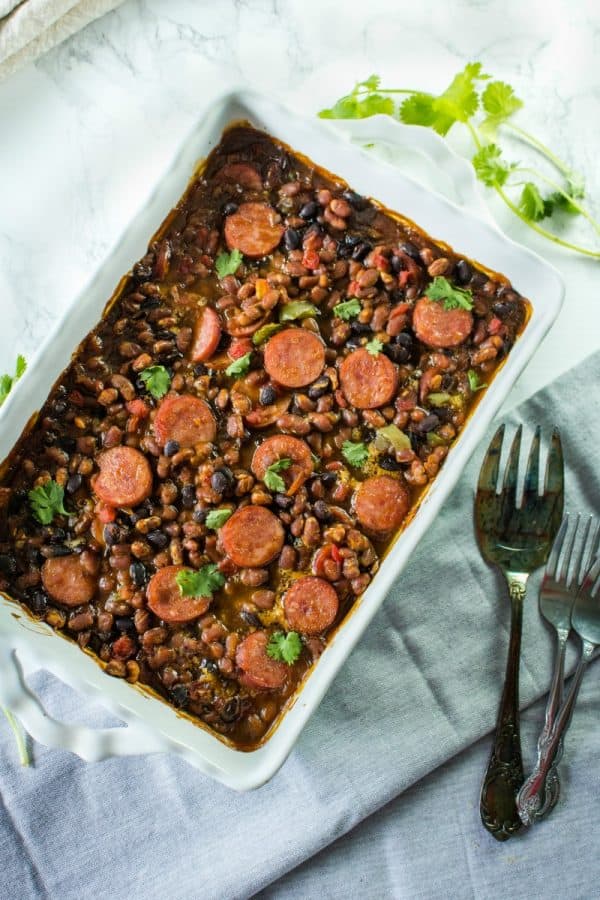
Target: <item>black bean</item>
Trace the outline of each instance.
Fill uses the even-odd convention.
[[[230,346],[231,340],[230,336],[224,331],[221,334],[219,342],[215,351],[215,353],[220,353],[225,351]]]
[[[304,239],[312,235],[316,237],[321,237],[324,235],[324,231],[319,222],[315,221],[310,224],[306,229],[304,233]]]
[[[81,474],[77,473],[73,473],[69,478],[66,485],[66,492],[69,494],[73,494],[77,492],[80,488],[83,480]]]
[[[402,464],[398,462],[394,456],[385,454],[380,456],[378,460],[378,465],[383,469],[389,471],[397,471],[403,468]]]
[[[46,610],[49,600],[47,594],[41,590],[35,590],[30,597],[29,602],[30,607],[33,612],[38,615],[42,615]]]
[[[236,696],[226,702],[220,714],[223,721],[227,723],[231,723],[235,721],[240,717],[242,710],[242,706],[239,697]]]
[[[314,515],[318,520],[322,522],[326,522],[330,520],[331,514],[327,503],[322,500],[317,500],[313,505],[313,511]]]
[[[331,488],[335,484],[337,480],[337,476],[335,472],[325,472],[320,475],[320,480],[326,487]]]
[[[225,203],[222,209],[222,213],[224,216],[228,216],[236,212],[238,208],[238,204],[232,201]]]
[[[147,541],[156,549],[164,549],[168,545],[169,541],[168,536],[159,530],[150,531],[146,536]]]
[[[54,431],[44,431],[42,438],[46,447],[52,447],[52,445],[56,443],[58,439],[58,434]]]
[[[299,248],[301,244],[301,238],[300,233],[295,229],[290,227],[285,230],[283,237],[284,246],[289,252]]]
[[[457,380],[455,376],[449,373],[443,373],[441,385],[441,390],[445,392],[451,391],[455,389],[457,385]]]
[[[292,497],[290,497],[285,494],[281,493],[277,493],[274,497],[275,504],[280,508],[285,510],[290,508],[294,502]]]
[[[211,659],[203,658],[200,663],[200,667],[207,670],[209,673],[217,675],[219,672],[218,665],[215,661]]]
[[[404,260],[400,257],[393,255],[391,258],[391,268],[394,273],[397,274],[404,270]]]
[[[53,529],[48,529],[46,533],[49,533],[49,541],[56,544],[64,541],[67,537],[67,533],[64,528],[56,527]]]
[[[174,455],[179,452],[180,448],[180,444],[175,440],[170,439],[165,443],[163,452],[165,456],[170,457]]]
[[[272,385],[268,384],[260,389],[259,396],[259,401],[260,405],[264,406],[268,406],[273,404],[277,398],[277,394],[275,389]]]
[[[327,375],[323,375],[309,386],[307,393],[309,398],[313,400],[318,399],[325,394],[331,389],[331,380]]]
[[[471,267],[467,261],[463,259],[458,261],[455,270],[455,280],[460,284],[467,284],[471,279],[473,272]]]
[[[12,576],[16,575],[18,568],[16,558],[10,554],[0,554],[0,572],[8,576]]]
[[[488,277],[484,273],[477,271],[475,271],[471,279],[471,285],[474,287],[481,287],[488,281]]]
[[[208,370],[206,366],[202,363],[197,363],[194,367],[194,377],[200,377],[206,375]]]
[[[350,205],[359,210],[365,209],[368,204],[368,200],[353,190],[347,189],[342,194],[343,199],[345,199]]]
[[[140,561],[134,561],[129,568],[129,574],[134,584],[138,587],[143,587],[148,578],[146,567]]]
[[[141,261],[134,264],[132,272],[134,277],[140,281],[144,281],[148,280],[152,277],[153,271],[152,266]]]
[[[370,334],[372,330],[370,325],[365,323],[360,322],[354,319],[350,324],[351,329],[354,334],[359,335],[366,335]]]
[[[409,361],[411,353],[404,347],[395,343],[389,343],[384,345],[383,349],[383,353],[396,364],[403,364]]]
[[[352,259],[360,261],[366,257],[371,251],[373,249],[371,243],[364,241],[362,241],[354,247],[352,254]]]
[[[199,507],[195,507],[193,514],[193,518],[194,522],[200,524],[204,523],[209,512],[209,509]]]
[[[196,495],[195,486],[192,484],[185,484],[181,490],[181,496],[182,504],[184,508],[189,509],[193,508],[196,499]]]
[[[344,236],[343,241],[347,246],[354,247],[361,242],[361,236],[357,234],[350,233],[346,233]]]
[[[452,408],[448,406],[442,407],[431,407],[430,412],[438,417],[439,421],[444,423],[451,422],[454,412]]]
[[[407,255],[415,261],[422,265],[419,248],[411,242],[407,241],[400,244],[400,249]]]
[[[350,337],[345,341],[345,346],[349,349],[353,350],[359,348],[361,345],[361,340],[358,336],[354,335]]]
[[[140,307],[140,311],[149,311],[156,308],[160,307],[162,300],[158,297],[148,297],[141,303]]]
[[[256,627],[261,627],[262,625],[260,618],[253,612],[249,610],[241,609],[240,616],[244,622],[251,626]]]
[[[341,241],[337,243],[337,252],[338,258],[343,259],[347,259],[351,257],[353,248],[349,245],[346,245]]]
[[[186,686],[182,684],[177,684],[172,687],[170,693],[176,705],[180,708],[182,708],[186,706],[189,700],[188,690]]]
[[[63,449],[69,453],[74,451],[76,446],[76,442],[74,438],[73,438],[68,435],[63,435],[61,438],[61,444]]]
[[[217,493],[224,496],[230,492],[234,485],[234,479],[233,474],[228,467],[222,467],[215,470],[211,477],[211,488]]]
[[[309,220],[315,218],[320,211],[320,205],[315,201],[309,201],[300,209],[298,215],[305,220]]]
[[[494,313],[500,317],[503,318],[509,315],[511,311],[515,308],[514,305],[505,301],[498,301],[493,304],[492,308]]]
[[[57,400],[53,405],[53,410],[54,414],[58,416],[62,416],[66,411],[69,405],[63,400]]]
[[[438,416],[434,414],[429,414],[419,422],[414,424],[412,427],[421,433],[427,433],[432,431],[439,426],[440,420]]]
[[[118,631],[122,633],[128,633],[136,631],[135,624],[132,618],[124,616],[115,618],[115,626]]]
[[[49,557],[59,557],[71,555],[73,552],[72,548],[70,548],[62,544],[55,544],[48,548],[50,550]]]

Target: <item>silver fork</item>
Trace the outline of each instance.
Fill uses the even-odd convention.
[[[576,597],[571,616],[573,628],[580,636],[582,643],[581,656],[571,686],[547,739],[544,744],[535,769],[523,785],[517,797],[517,805],[521,818],[525,823],[530,816],[530,811],[542,806],[542,793],[550,771],[554,763],[568,729],[583,676],[595,650],[600,644],[600,558],[597,557],[586,574]]]
[[[540,612],[546,620],[556,630],[556,645],[554,669],[546,708],[544,725],[538,740],[538,763],[551,733],[562,700],[566,644],[571,630],[571,613],[577,590],[581,585],[586,572],[597,552],[600,541],[600,530],[592,515],[588,518],[581,535],[580,528],[582,521],[581,513],[575,517],[574,527],[570,530],[570,518],[568,513],[564,518],[550,554],[540,590],[539,603]],[[562,741],[557,748],[554,760],[544,785],[531,797],[522,796],[523,808],[519,808],[519,814],[524,824],[529,825],[548,814],[557,802],[560,790],[557,768],[562,752]],[[579,535],[579,547],[574,557],[574,551]]]

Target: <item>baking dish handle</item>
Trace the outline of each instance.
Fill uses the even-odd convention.
[[[69,750],[88,762],[100,761],[110,757],[163,752],[172,749],[169,741],[146,728],[137,722],[129,722],[126,727],[115,727],[94,729],[86,726],[68,724],[52,717],[45,710],[40,700],[25,681],[23,670],[15,649],[0,635],[0,705],[4,706],[17,716],[26,732],[37,741],[52,748]]]

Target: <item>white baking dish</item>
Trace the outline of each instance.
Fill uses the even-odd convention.
[[[533,311],[527,327],[454,447],[415,517],[397,541],[374,580],[322,655],[291,708],[266,742],[253,752],[237,751],[175,711],[171,706],[122,680],[107,676],[92,658],[44,624],[33,621],[16,602],[0,596],[0,703],[13,709],[34,738],[50,746],[66,748],[91,761],[109,756],[167,751],[179,754],[202,772],[240,791],[257,787],[271,777],[285,760],[301,731],[411,555],[414,548],[439,511],[500,405],[559,312],[564,290],[559,274],[537,256],[506,238],[493,225],[405,177],[396,167],[372,158],[340,133],[317,119],[306,121],[263,97],[242,91],[224,96],[204,114],[164,176],[94,278],[44,344],[5,403],[0,416],[0,460],[8,454],[32,413],[41,407],[50,388],[84,335],[95,325],[120,278],[145,251],[149,239],[182,194],[196,165],[219,141],[223,128],[236,119],[247,119],[346,180],[355,189],[410,217],[429,233],[472,258],[508,276],[519,291],[531,300]],[[101,700],[129,727],[96,730],[59,723],[48,716],[25,683],[24,674],[36,668],[46,668],[84,695]],[[382,116],[345,126],[345,135],[400,144],[406,138],[449,177],[459,198],[481,212],[470,167],[447,149],[440,138],[424,130],[399,126]]]

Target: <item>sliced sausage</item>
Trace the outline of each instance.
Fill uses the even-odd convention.
[[[45,561],[41,570],[42,583],[46,591],[52,599],[58,603],[68,607],[75,607],[89,602],[94,596],[96,589],[96,579],[80,564],[80,557],[76,554],[66,556],[50,558]]]
[[[126,446],[118,446],[102,452],[98,458],[99,472],[92,485],[95,492],[102,502],[112,507],[135,507],[149,497],[152,491],[152,472],[147,458],[137,449]]]
[[[191,360],[194,362],[204,362],[211,358],[215,352],[219,344],[221,336],[221,322],[219,316],[212,307],[206,306],[199,311],[194,325],[191,352]]]
[[[398,376],[397,369],[388,357],[382,353],[372,355],[363,347],[350,353],[342,362],[340,368],[340,382],[343,393],[347,400],[355,407],[359,409],[372,409],[386,405],[392,400],[396,392],[398,384]]]
[[[441,302],[432,300],[425,295],[416,302],[413,312],[413,329],[418,339],[429,346],[435,348],[448,348],[458,346],[469,336],[473,327],[473,314],[468,310],[461,308],[447,310]]]
[[[241,680],[246,686],[259,690],[271,690],[281,688],[285,683],[288,673],[288,668],[287,664],[269,657],[267,653],[267,648],[269,637],[265,631],[254,631],[248,635],[241,641],[236,650],[236,664],[242,671],[244,676]]]
[[[302,328],[288,328],[273,335],[266,344],[264,351],[264,364],[266,370],[273,380],[286,387],[295,388],[306,386],[315,380],[321,373],[325,365],[325,347],[321,339],[314,333]]]
[[[281,551],[284,540],[284,531],[280,521],[272,512],[261,506],[250,505],[237,510],[228,520],[219,532],[221,543],[226,553],[237,566],[244,567],[261,567],[272,561]]]
[[[190,621],[204,614],[209,607],[212,597],[200,597],[182,596],[176,580],[177,574],[186,568],[185,566],[171,565],[160,569],[153,575],[147,586],[147,605],[160,619],[172,623],[181,623]]]
[[[249,190],[260,191],[263,186],[261,177],[257,170],[251,164],[240,162],[232,162],[224,165],[215,175],[213,180],[218,183],[225,182],[236,184]]]
[[[337,615],[339,604],[337,593],[330,583],[319,577],[309,576],[297,579],[285,594],[283,603],[286,617],[291,629],[306,634],[317,634],[326,630],[334,621]]]
[[[259,445],[254,453],[251,464],[251,470],[256,477],[262,480],[268,468],[281,459],[288,459],[292,461],[292,465],[278,473],[286,485],[286,493],[290,496],[294,494],[312,473],[314,468],[312,456],[309,446],[301,439],[287,435],[273,435],[266,439]]]
[[[402,523],[409,509],[410,503],[410,491],[404,482],[387,475],[370,477],[362,482],[355,496],[354,505],[356,516],[364,527],[370,531],[379,534],[384,534],[396,530]]]
[[[284,231],[280,216],[274,208],[266,203],[254,202],[242,203],[237,211],[227,217],[224,229],[225,239],[229,250],[237,249],[250,259],[257,259],[269,254],[278,246]]]
[[[189,447],[201,442],[213,442],[216,435],[216,423],[209,405],[202,399],[189,394],[179,395],[171,394],[163,399],[156,413],[154,420],[154,433],[157,441],[161,447],[169,440],[175,440],[182,448]]]

